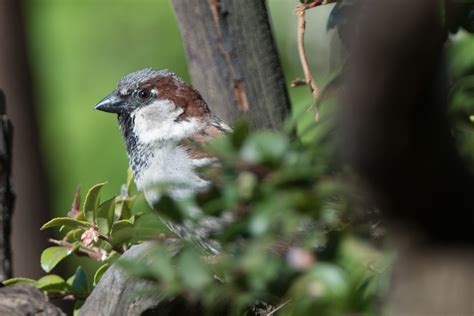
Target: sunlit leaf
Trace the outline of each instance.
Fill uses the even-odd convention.
[[[93,222],[95,218],[94,216],[98,207],[99,207],[100,201],[100,194],[103,187],[106,183],[105,181],[105,183],[101,183],[97,184],[90,189],[89,190],[85,198],[83,210],[84,214],[88,221],[92,223]]]
[[[22,285],[26,285],[37,286],[37,281],[29,278],[19,277],[14,278],[8,279],[2,282],[5,286]]]
[[[96,286],[105,272],[106,272],[109,266],[110,266],[109,263],[104,263],[106,264],[101,265],[96,271],[94,275],[93,284],[93,286]]]
[[[51,292],[59,292],[63,291],[67,289],[67,285],[65,280],[61,277],[57,275],[51,274],[52,275],[47,275],[41,278],[37,281],[37,287],[42,290],[44,291]]]
[[[64,247],[56,246],[52,247],[50,247],[46,249],[42,252],[40,262],[41,262],[41,266],[44,271],[48,273],[49,272],[62,260],[72,253],[72,251],[71,250]]]
[[[41,231],[49,228],[61,226],[65,226],[73,228],[77,228],[79,227],[86,228],[86,229],[90,227],[90,223],[68,217],[56,217],[58,218],[54,218],[46,223],[41,227]]]

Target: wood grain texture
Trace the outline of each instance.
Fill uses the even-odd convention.
[[[396,264],[390,280],[390,288],[387,294],[387,299],[384,309],[387,315],[404,315],[408,316],[429,315],[445,315],[468,316],[474,315],[474,251],[472,247],[464,246],[428,245],[421,242],[414,242],[413,237],[409,238],[405,237],[403,241],[397,240],[398,252]]]
[[[290,112],[290,105],[284,78],[273,37],[265,0],[195,0],[187,1],[173,0],[173,4],[183,39],[189,68],[194,87],[200,91],[214,113],[230,124],[243,115],[247,116],[253,129],[267,128],[279,129]]]
[[[112,315],[117,316],[125,315],[129,316],[140,315],[145,311],[158,305],[162,300],[158,293],[156,296],[144,296],[143,293],[151,290],[150,284],[144,281],[138,281],[133,279],[122,269],[114,265],[107,270],[94,290],[80,310],[80,315],[89,316],[87,315],[106,316]],[[152,241],[131,247],[121,258],[127,260],[146,260],[149,251],[153,245]]]

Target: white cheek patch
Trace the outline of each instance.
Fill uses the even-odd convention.
[[[135,110],[131,115],[134,120],[133,131],[142,143],[150,143],[168,140],[169,141],[177,141],[190,136],[197,131],[198,125],[197,120],[193,119],[176,123],[176,119],[183,113],[183,109],[177,108],[173,102],[168,100],[158,100],[147,106]]]

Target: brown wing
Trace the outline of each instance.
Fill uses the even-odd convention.
[[[225,122],[224,122],[215,116],[211,115],[202,128],[197,132],[192,135],[192,137],[181,142],[181,146],[185,147],[190,157],[194,159],[213,158],[213,156],[207,153],[202,151],[203,144],[225,133],[233,131]]]

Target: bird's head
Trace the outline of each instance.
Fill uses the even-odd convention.
[[[199,93],[175,74],[167,70],[158,71],[148,68],[127,75],[120,80],[117,87],[112,93],[97,104],[95,108],[102,111],[118,114],[120,124],[126,138],[132,132],[137,137],[145,142],[173,135],[189,127],[191,121],[195,125],[205,121],[209,117],[210,113],[208,106]]]
[[[167,70],[162,70],[158,71],[148,68],[131,73],[122,78],[118,83],[117,89],[97,104],[94,108],[106,112],[129,115],[140,109],[151,106],[155,106],[159,103],[173,102],[174,106],[181,114],[182,118],[205,115],[209,112],[207,105],[202,98],[199,93],[175,74]]]

